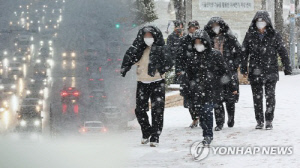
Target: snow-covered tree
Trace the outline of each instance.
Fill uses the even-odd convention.
[[[135,14],[136,15],[135,24],[139,24],[137,25],[143,24],[148,22],[152,22],[158,18],[155,11],[155,5],[153,0],[136,0],[134,4],[134,8],[133,11]]]

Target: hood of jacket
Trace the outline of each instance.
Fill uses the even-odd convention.
[[[212,50],[211,41],[211,40],[207,32],[203,30],[197,30],[193,35],[192,39],[193,43],[192,46],[193,44],[193,49],[194,47],[195,41],[196,39],[200,39],[202,43],[203,43],[206,48],[206,50],[210,51]]]
[[[224,33],[228,34],[230,33],[230,29],[227,23],[220,17],[212,17],[204,28],[204,30],[208,33],[211,38],[217,35],[216,34],[213,30],[212,28],[212,24],[214,23],[218,23],[220,27],[220,33]]]
[[[260,18],[262,18],[267,24],[266,29],[267,33],[275,34],[275,30],[272,24],[271,18],[268,12],[263,10],[260,11],[257,11],[257,12],[254,17],[252,21],[250,27],[249,25],[248,33],[252,33],[257,32],[257,30],[256,21]]]

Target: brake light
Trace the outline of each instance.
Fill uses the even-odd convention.
[[[91,78],[91,79],[88,80],[93,81],[95,80]]]
[[[122,61],[122,59],[117,59],[117,61]]]
[[[69,94],[65,91],[63,91],[62,93],[61,91],[61,96],[67,96]]]
[[[102,132],[107,132],[107,130],[104,126],[102,129]]]
[[[89,67],[86,67],[86,71],[89,71]]]
[[[112,61],[112,59],[107,59],[107,61]]]
[[[98,79],[99,81],[103,81],[105,79]]]
[[[79,92],[74,92],[73,95],[75,96],[79,96]]]
[[[101,72],[102,68],[103,67],[99,67],[99,72]]]
[[[93,98],[95,96],[90,96],[88,97]]]
[[[102,98],[106,98],[106,96],[102,96]]]
[[[68,90],[72,90],[72,87],[69,87]]]

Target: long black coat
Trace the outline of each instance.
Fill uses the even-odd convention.
[[[151,48],[149,59],[148,71],[148,75],[153,77],[157,71],[162,75],[171,69],[174,64],[175,61],[173,61],[171,56],[169,47],[165,44],[162,33],[161,32],[156,26],[145,26],[139,30],[138,34],[136,38],[133,43],[126,52],[121,66],[121,75],[124,77],[129,70],[130,70],[132,66],[140,60],[143,54],[143,53],[147,46],[144,41],[144,36],[146,32],[150,32],[154,38],[154,42]]]
[[[186,73],[185,73],[187,66],[187,62],[189,62],[191,57],[186,56],[191,52],[188,51],[192,50],[193,44],[192,46],[193,41],[191,36],[190,35],[186,35],[180,39],[179,46],[177,52],[176,59],[175,70],[176,74],[180,72],[183,74],[179,77],[181,82],[180,84],[181,88],[180,92],[181,94],[184,98],[184,106],[185,108],[189,108],[191,103],[191,99],[189,84],[190,84]]]
[[[214,43],[213,38],[217,36],[212,29],[212,24],[217,22],[220,26],[220,33],[224,36],[223,55],[225,61],[228,66],[230,71],[231,71],[232,77],[231,77],[237,85],[237,90],[239,93],[239,82],[237,70],[241,62],[242,54],[242,47],[235,36],[232,33],[228,25],[222,18],[218,17],[214,17],[210,19],[210,20],[204,28],[205,31],[209,34],[211,41],[212,46],[214,46]],[[239,98],[239,94],[235,95],[233,95],[230,91],[229,87],[225,84],[224,87],[219,89],[223,89],[224,99],[226,101],[233,101],[237,102]]]
[[[253,19],[248,31],[245,37],[243,44],[243,56],[241,70],[242,75],[248,73],[249,81],[252,82],[277,81],[279,80],[278,67],[278,53],[285,68],[284,72],[287,76],[292,73],[292,71],[288,54],[281,36],[273,27],[271,22],[270,17],[267,11],[258,11]],[[256,21],[259,18],[263,18],[263,20],[267,22],[266,33],[265,31],[264,36],[261,40],[258,30],[257,32]],[[248,64],[249,62],[249,68],[247,73],[247,71]]]
[[[187,62],[187,68],[186,70],[190,83],[191,94],[193,106],[197,107],[204,103],[209,102],[216,103],[220,101],[220,94],[216,88],[220,87],[224,84],[231,83],[230,86],[231,93],[237,90],[236,86],[230,78],[231,74],[229,69],[220,51],[213,49],[211,46],[209,35],[204,31],[202,29],[201,31],[197,30],[193,36],[193,40],[200,39],[204,44],[207,49],[203,52],[199,52],[193,47],[189,54],[188,54],[190,61]]]

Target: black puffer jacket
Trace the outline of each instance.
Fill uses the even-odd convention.
[[[189,108],[190,106],[190,101],[191,101],[190,97],[189,81],[185,72],[187,67],[187,62],[190,61],[188,56],[187,55],[189,52],[189,50],[192,50],[193,44],[192,46],[193,41],[191,36],[189,35],[185,35],[185,36],[181,38],[178,49],[176,57],[175,71],[177,75],[177,73],[182,73],[182,75],[180,77],[180,84],[181,88],[180,93],[184,98],[184,106],[185,108]]]
[[[193,106],[198,106],[206,102],[213,102],[215,103],[220,101],[221,94],[216,88],[222,87],[222,85],[232,82],[230,81],[231,74],[227,65],[220,51],[213,49],[211,46],[209,35],[203,30],[197,30],[193,36],[193,41],[196,39],[200,39],[207,49],[202,52],[198,52],[194,47],[194,41],[193,43],[193,47],[187,55],[191,61],[187,62],[187,68],[186,70],[190,83],[191,94]],[[233,83],[229,85],[231,92],[237,91],[236,84]]]
[[[284,72],[287,76],[292,73],[292,71],[288,54],[281,36],[278,32],[276,32],[272,25],[270,17],[267,11],[258,11],[253,19],[248,31],[245,37],[243,44],[243,56],[241,70],[241,74],[249,74],[249,82],[266,81],[268,80],[275,81],[279,80],[278,67],[278,53],[281,58],[281,60],[285,68]],[[262,18],[263,20],[267,22],[266,32],[264,33],[264,37],[260,40],[260,34],[256,26],[256,22],[258,18]],[[247,66],[249,62],[249,69],[247,73]]]
[[[214,17],[210,19],[210,20],[207,24],[204,29],[209,35],[211,39],[211,43],[214,48],[214,40],[213,40],[217,35],[212,29],[212,24],[214,23],[218,23],[220,27],[220,32],[223,37],[224,37],[223,54],[224,59],[230,70],[232,75],[232,79],[237,85],[237,91],[239,91],[239,81],[238,77],[237,70],[241,62],[242,52],[242,47],[235,36],[232,33],[227,23],[220,17]],[[239,94],[235,95],[233,95],[230,91],[228,86],[224,85],[223,89],[225,101],[233,101],[238,102],[239,96]]]
[[[180,36],[174,31],[168,36],[167,41],[167,45],[169,46],[171,54],[173,57],[175,59],[178,52],[178,48],[180,40]]]
[[[145,26],[139,30],[137,37],[134,41],[133,43],[125,53],[121,68],[121,75],[124,77],[134,64],[138,62],[141,58],[145,49],[147,46],[144,41],[144,36],[146,32],[150,32],[154,38],[154,42],[151,48],[149,59],[148,71],[148,75],[152,77],[155,75],[156,71],[157,71],[162,75],[166,72],[170,70],[174,64],[175,61],[173,61],[168,46],[166,46],[161,31],[155,26]]]

